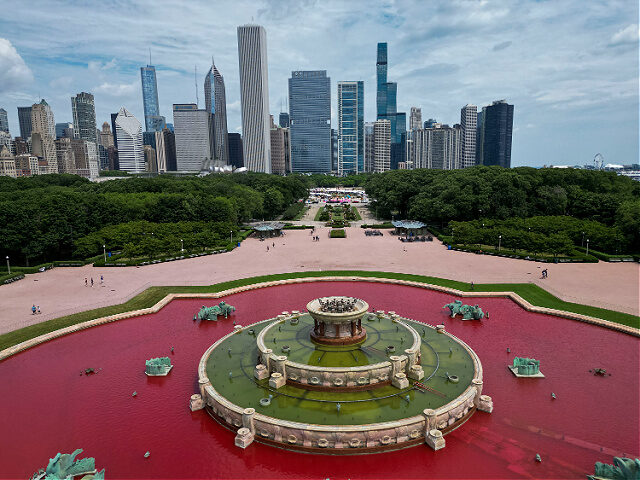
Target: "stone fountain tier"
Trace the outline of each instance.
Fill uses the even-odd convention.
[[[307,310],[314,320],[314,328],[309,336],[316,343],[328,345],[349,345],[362,342],[366,339],[366,329],[362,327],[362,319],[367,312],[369,307],[368,303],[361,299],[343,296],[332,296],[315,299],[307,304]]]

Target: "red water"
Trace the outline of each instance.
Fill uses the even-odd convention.
[[[175,300],[158,313],[112,323],[56,339],[0,362],[0,478],[27,478],[59,451],[68,453],[83,447],[84,455],[95,457],[98,468],[106,468],[107,478],[434,478],[585,478],[596,461],[612,462],[612,456],[639,456],[639,343],[637,338],[574,321],[526,312],[508,299],[466,299],[465,303],[478,303],[491,314],[489,320],[470,322],[449,319],[441,308],[452,296],[419,288],[368,283],[326,282],[266,288],[230,296],[224,300],[238,308],[234,320],[244,325],[276,315],[283,310],[302,309],[310,299],[325,295],[345,294],[364,298],[373,309],[395,310],[401,315],[433,324],[445,323],[448,330],[468,343],[478,354],[484,367],[484,392],[494,399],[494,413],[477,412],[466,424],[446,437],[446,448],[435,453],[426,445],[390,453],[361,456],[320,456],[290,452],[254,443],[245,450],[234,446],[234,434],[219,425],[203,411],[189,412],[189,396],[197,391],[197,367],[200,357],[209,345],[232,329],[232,318],[215,322],[194,323],[192,316],[206,300]],[[545,379],[517,379],[505,368],[515,355],[539,358]],[[170,355],[175,366],[167,377],[147,378],[144,373],[145,358]],[[587,370],[604,367],[613,375],[598,378]],[[89,377],[79,373],[88,367],[101,370]],[[535,453],[541,454],[542,463],[534,462]]]

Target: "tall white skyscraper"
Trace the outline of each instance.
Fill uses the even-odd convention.
[[[473,166],[476,164],[476,146],[477,124],[477,106],[468,104],[461,109],[461,121],[460,123],[462,131],[462,143],[461,168],[465,168]]]
[[[47,102],[43,99],[40,103],[32,105],[31,109],[32,137],[36,134],[35,143],[37,144],[34,151],[47,161],[47,173],[58,173],[57,154],[56,155],[55,142],[56,137],[55,130],[55,122],[53,113]]]
[[[143,147],[142,125],[129,111],[122,107],[117,115],[115,120],[116,138],[118,149],[119,166],[120,170],[126,171],[132,173],[141,173],[145,171],[145,163]]]
[[[374,124],[374,157],[373,172],[380,173],[390,170],[391,151],[391,121],[384,119],[386,120],[377,120]]]
[[[244,164],[248,170],[271,173],[270,127],[266,33],[264,27],[257,25],[245,25],[237,27],[241,105]]]
[[[210,167],[212,158],[210,136],[212,133],[210,130],[210,113],[203,109],[198,109],[197,104],[174,104],[173,109],[174,131],[175,135],[177,166],[177,171],[190,172],[199,172]]]

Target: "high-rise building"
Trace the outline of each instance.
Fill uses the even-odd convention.
[[[176,154],[175,133],[166,126],[162,131],[164,144],[164,148],[166,163],[166,171],[177,171],[177,158]]]
[[[511,164],[511,153],[514,106],[509,104],[504,100],[497,100],[492,103],[492,105],[483,107],[482,112],[482,119],[480,133],[480,150],[479,157],[482,165],[497,165],[506,168],[510,168]]]
[[[285,128],[289,128],[290,126],[290,120],[289,113],[285,112],[281,112],[279,115],[279,126]]]
[[[14,144],[16,152],[16,155],[26,154],[31,152],[31,147],[30,142],[26,140],[21,137],[16,137],[14,140]]]
[[[241,105],[244,165],[249,170],[270,173],[271,164],[270,153],[270,129],[268,83],[267,53],[266,34],[264,27],[257,25],[245,25],[237,27]]]
[[[70,139],[70,146],[73,153],[75,171],[72,173],[87,178],[94,178],[98,176],[98,168],[96,143],[78,138]]]
[[[104,122],[102,125],[102,128],[99,139],[100,140],[100,144],[107,148],[114,146],[114,137],[112,133],[111,128],[108,122]]]
[[[148,145],[144,145],[143,150],[144,150],[145,164],[145,168],[147,172],[157,173],[158,169],[156,151],[152,146]],[[159,132],[153,132],[154,134]]]
[[[431,118],[425,121],[424,122],[424,128],[432,128],[438,123],[436,119]]]
[[[337,130],[332,128],[331,131],[331,168],[332,172],[337,172],[338,168],[338,135]]]
[[[32,107],[30,106],[28,107],[17,107],[20,132],[20,136],[27,141],[31,136],[32,128]]]
[[[145,118],[145,131],[161,131],[165,124],[165,117],[160,115],[155,66],[148,65],[140,68],[141,76],[144,112]]]
[[[96,119],[94,99],[93,94],[82,92],[71,98],[73,118],[74,137],[88,141],[97,144],[96,131]]]
[[[331,94],[330,79],[326,74],[325,70],[319,71],[293,71],[291,77],[288,81],[289,89],[289,104],[292,159],[292,172],[323,173],[331,171]]]
[[[0,176],[6,176],[16,178],[17,176],[15,157],[5,145],[0,147]]]
[[[229,133],[228,136],[229,149],[230,159],[230,163],[233,167],[237,168],[244,167],[243,158],[243,143],[242,138],[240,133]]]
[[[9,128],[7,111],[3,108],[0,108],[0,131],[5,131],[3,132],[9,133]]]
[[[38,158],[30,154],[23,154],[15,156],[16,172],[18,177],[25,176],[31,176],[40,174],[39,169],[39,165]]]
[[[431,128],[415,130],[411,147],[412,149],[411,157],[414,168],[441,169],[448,170],[462,168],[462,128],[457,124],[451,127],[436,122]]]
[[[281,127],[275,124],[273,120],[273,116],[271,116],[271,158],[272,162],[271,166],[271,170],[273,174],[285,175],[290,169],[290,161],[291,155],[289,137],[289,129]]]
[[[375,144],[374,149],[374,153],[373,172],[380,173],[390,170],[391,154],[391,122],[386,119],[378,120],[374,123],[374,140]]]
[[[173,118],[174,122],[177,166],[178,171],[185,172],[199,172],[204,169],[209,169],[212,158],[211,152],[210,135],[210,114],[207,110],[201,109],[195,104],[173,104]]]
[[[10,133],[4,131],[0,131],[0,147],[5,146],[7,146],[8,149],[14,156],[16,153],[15,143],[10,134]]]
[[[406,136],[406,113],[397,112],[397,83],[387,81],[388,55],[387,43],[378,43],[376,68],[377,82],[377,120],[386,119],[390,121],[391,137],[391,168],[396,169],[400,161],[404,161],[404,155]]]
[[[475,165],[481,165],[482,163],[481,152],[482,154],[482,147],[481,143],[482,139],[483,112],[483,111],[481,109],[477,114],[476,142],[476,150]]]
[[[159,132],[155,132],[155,150],[157,169],[158,173],[163,173],[167,171],[167,155],[165,141],[165,134],[164,130]]]
[[[422,115],[421,108],[415,107],[411,107],[410,112],[410,117],[409,130],[414,130],[423,128],[422,119]]]
[[[76,172],[74,152],[71,145],[72,138],[68,137],[62,137],[55,140],[57,159],[57,164],[59,173],[75,174]]]
[[[338,85],[338,174],[343,175],[363,173],[364,169],[364,154],[365,146],[364,123],[364,81],[340,81]]]
[[[375,149],[374,122],[366,122],[364,126],[365,142],[364,165],[364,171],[370,173],[368,172],[373,172],[374,166]]]
[[[32,105],[31,110],[31,117],[32,131],[30,135],[39,134],[40,148],[39,154],[47,163],[47,173],[58,173],[57,162],[57,158],[55,144],[55,122],[53,113],[50,107],[43,98],[40,103]]]
[[[464,168],[474,166],[476,162],[476,145],[477,123],[477,108],[475,105],[467,104],[461,110],[461,121],[460,123],[462,131],[462,144],[461,167]]]
[[[68,122],[62,123],[55,123],[55,130],[56,138],[61,138],[65,137],[72,138],[74,137],[74,133],[73,124]]]
[[[132,173],[143,173],[145,169],[142,129],[142,125],[126,108],[122,107],[115,118],[115,136],[117,144],[119,169],[125,171]]]
[[[219,72],[213,63],[210,69],[206,76],[204,85],[206,110],[210,113],[211,128],[212,134],[210,140],[213,159],[226,165],[230,164],[229,163],[228,140],[225,85],[223,77]]]

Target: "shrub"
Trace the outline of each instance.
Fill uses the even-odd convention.
[[[332,229],[330,232],[330,238],[344,238],[346,237],[346,233],[344,229]]]

